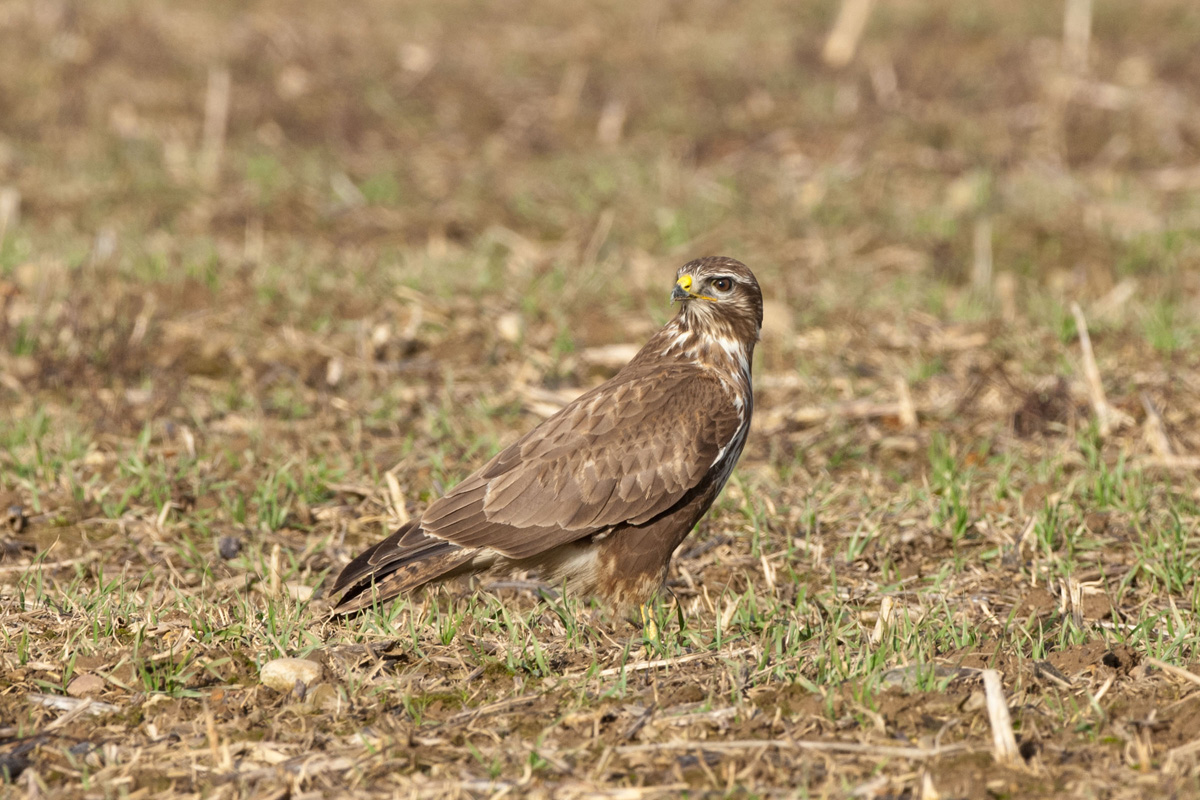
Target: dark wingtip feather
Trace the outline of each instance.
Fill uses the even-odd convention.
[[[400,540],[412,530],[414,523],[409,523],[399,529],[393,534],[369,547],[354,558],[339,574],[332,589],[334,593],[340,592],[352,585],[360,582],[367,578],[381,566],[380,562],[376,560],[376,556],[381,550],[392,550],[400,548]]]
[[[332,611],[334,615],[344,615],[365,609],[374,603],[383,603],[406,591],[417,588],[431,581],[448,575],[469,562],[475,551],[424,534],[415,521],[407,524],[385,539],[372,546],[360,554],[344,568],[335,581],[332,593],[344,593]]]

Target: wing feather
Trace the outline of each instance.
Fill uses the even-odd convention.
[[[625,522],[640,524],[670,509],[701,481],[743,421],[729,388],[710,372],[689,363],[628,370],[612,382],[582,396],[494,457],[487,464],[428,507],[419,525],[428,534],[464,547],[488,547],[514,559],[527,557]]]

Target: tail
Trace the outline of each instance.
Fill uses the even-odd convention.
[[[464,548],[444,540],[427,535],[420,529],[418,520],[407,523],[394,533],[357,556],[337,577],[332,592],[345,592],[333,610],[334,615],[345,615],[365,609],[375,603],[383,603],[401,594],[433,581],[467,571],[477,552],[477,548]]]

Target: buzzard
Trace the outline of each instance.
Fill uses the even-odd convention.
[[[494,568],[533,569],[547,582],[564,583],[569,591],[602,596],[622,611],[645,605],[665,581],[671,555],[718,496],[743,450],[752,414],[751,361],[762,323],[763,306],[760,288],[752,272],[737,259],[706,256],[679,267],[670,299],[681,303],[679,311],[612,379],[585,393],[537,426],[426,508],[424,513],[355,558],[338,576],[333,592],[344,592],[334,613],[350,613],[435,581]]]

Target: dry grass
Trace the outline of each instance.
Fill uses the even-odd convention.
[[[637,797],[696,795],[915,797],[1200,796],[1200,536],[1200,59],[1200,13],[1190,1],[1094,5],[1074,3],[1065,52],[1061,4],[855,3],[841,24],[836,3],[358,3],[85,3],[0,1],[0,745],[1,794],[34,797]],[[756,375],[756,428],[730,487],[679,553],[653,643],[624,620],[523,578],[449,587],[346,622],[329,623],[324,586],[351,556],[574,394],[604,378],[670,313],[665,298],[678,263],[711,252],[739,257],[756,269],[770,300]],[[288,694],[258,684],[258,667],[281,654],[320,661],[322,682]]]

